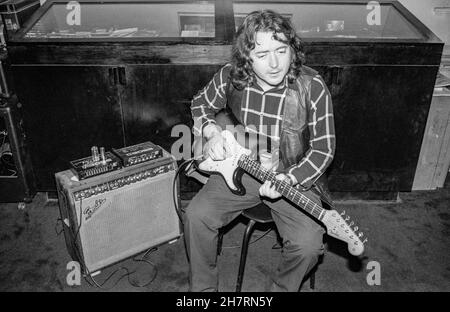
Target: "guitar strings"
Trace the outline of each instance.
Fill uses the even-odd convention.
[[[268,179],[277,186],[281,193],[285,196],[289,195],[289,193],[294,194],[293,197],[297,204],[303,204],[307,211],[320,220],[320,217],[323,211],[323,208],[313,202],[299,191],[283,180],[279,180],[275,178],[275,174],[268,170],[262,169],[260,164],[245,155],[239,161],[241,166],[245,169],[249,170],[256,177],[260,177],[267,180]],[[263,174],[258,174],[258,171]]]

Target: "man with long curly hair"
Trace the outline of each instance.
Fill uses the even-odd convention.
[[[324,173],[334,157],[335,143],[333,112],[330,94],[322,78],[312,69],[303,65],[305,58],[301,41],[289,19],[273,11],[263,10],[250,13],[238,29],[233,47],[231,63],[221,68],[207,85],[192,99],[191,110],[194,122],[193,134],[206,138],[207,142],[203,150],[204,156],[217,160],[223,160],[231,151],[221,134],[222,129],[215,120],[216,113],[226,108],[247,130],[268,141],[265,166],[277,172],[277,179],[284,180],[304,190],[305,195],[319,205],[330,200],[326,186]],[[247,194],[239,196],[232,193],[220,175],[212,175],[206,184],[192,200],[186,209],[184,220],[186,246],[190,264],[190,291],[218,291],[218,278],[216,250],[219,229],[230,222],[245,209],[254,206],[262,201],[269,206],[282,240],[283,251],[276,274],[268,290],[275,291],[298,291],[303,279],[315,265],[323,251],[323,226],[284,199],[268,181],[261,184],[245,173],[241,179]]]

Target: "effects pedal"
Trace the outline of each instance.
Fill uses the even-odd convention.
[[[163,157],[163,150],[161,147],[150,142],[144,142],[139,144],[118,149],[112,149],[112,152],[119,157],[122,161],[123,166],[126,167],[134,165],[153,160],[158,158]]]

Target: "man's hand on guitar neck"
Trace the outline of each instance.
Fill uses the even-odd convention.
[[[282,195],[278,192],[275,189],[275,185],[272,186],[272,185],[271,181],[267,180],[261,186],[259,190],[259,192],[260,196],[267,197],[272,199],[276,199],[281,197]],[[284,180],[290,184],[295,186],[296,182],[290,176],[282,173],[281,173],[274,177],[278,180]]]
[[[223,160],[227,157],[232,155],[232,151],[229,145],[223,137],[221,133],[222,129],[218,126],[214,124],[208,124],[203,130],[203,135],[207,141],[205,145],[203,150],[203,154],[205,158],[209,157],[213,160]]]

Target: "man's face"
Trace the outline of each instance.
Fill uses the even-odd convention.
[[[250,57],[253,62],[252,67],[259,85],[266,91],[281,84],[289,69],[292,57],[291,49],[288,45],[273,38],[273,32],[259,32],[256,33],[255,39],[255,48],[250,51]],[[284,34],[280,33],[278,37],[283,40],[287,40]]]

